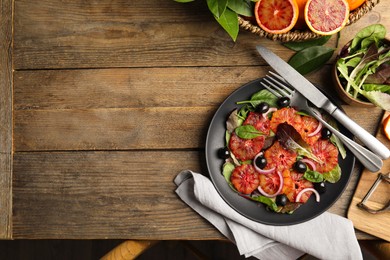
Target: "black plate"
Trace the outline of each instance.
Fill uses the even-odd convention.
[[[342,172],[341,178],[337,183],[327,185],[327,192],[321,195],[321,199],[319,203],[315,201],[315,196],[311,196],[307,203],[303,205],[292,214],[280,214],[266,210],[265,206],[259,203],[245,199],[231,189],[222,174],[222,166],[224,162],[217,154],[218,149],[225,147],[225,133],[226,129],[225,125],[228,115],[236,108],[240,107],[236,102],[250,99],[251,95],[262,89],[260,83],[261,79],[257,79],[244,85],[232,93],[221,105],[216,112],[210,124],[207,135],[206,144],[206,162],[211,179],[222,198],[234,209],[241,214],[252,220],[262,223],[272,225],[290,225],[300,223],[312,219],[327,210],[341,195],[348,184],[355,162],[355,158],[347,149],[347,156],[343,160],[339,155],[339,162]],[[351,138],[354,136],[339,124],[340,131],[345,135]]]

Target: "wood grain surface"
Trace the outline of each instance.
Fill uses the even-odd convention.
[[[1,23],[8,20],[8,26],[0,31],[9,37],[2,44],[2,53],[8,54],[8,60],[1,55],[1,89],[6,94],[1,96],[1,120],[7,127],[1,129],[1,162],[0,203],[8,203],[6,208],[0,208],[0,238],[53,239],[184,239],[222,239],[218,231],[184,204],[175,194],[174,178],[183,168],[207,173],[204,157],[204,145],[209,123],[217,108],[230,93],[243,84],[265,75],[270,69],[255,51],[255,45],[264,44],[286,60],[295,53],[280,44],[243,31],[239,35],[237,42],[233,42],[208,12],[205,0],[182,4],[172,1],[117,0],[113,1],[3,0]],[[375,9],[357,22],[343,30],[337,47],[335,36],[326,44],[338,48],[349,40],[360,28],[379,21],[390,28],[390,14],[384,10],[390,3],[382,1]],[[343,106],[349,116],[371,133],[375,133],[383,112],[379,109],[368,109]],[[351,181],[343,195],[328,211],[345,216],[362,167],[358,162],[353,171]],[[331,96],[337,99],[333,90],[330,74],[334,57],[327,65],[306,76]],[[358,232],[358,238],[371,238],[362,232]]]
[[[1,22],[0,31],[0,238],[12,238],[12,153],[12,80],[13,76],[12,71],[12,0],[0,0],[0,24]]]

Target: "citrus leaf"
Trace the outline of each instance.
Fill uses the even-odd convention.
[[[282,44],[286,47],[292,50],[296,51],[300,51],[307,48],[314,46],[320,46],[325,44],[331,37],[332,36],[324,36],[316,39],[299,42],[289,42]]]
[[[334,52],[334,48],[330,48],[325,46],[312,46],[296,53],[296,54],[292,56],[288,62],[291,66],[295,68],[298,72],[304,75],[317,69],[323,66],[332,56]]]
[[[227,6],[238,14],[246,16],[253,16],[253,5],[251,1],[247,0],[228,0]]]
[[[228,0],[207,0],[207,2],[209,9],[214,16],[218,18],[220,18],[224,13],[226,9]]]
[[[230,36],[233,40],[234,41],[236,41],[238,34],[239,30],[238,17],[237,13],[234,12],[227,8],[219,18],[215,16],[215,17],[217,21],[224,29]]]

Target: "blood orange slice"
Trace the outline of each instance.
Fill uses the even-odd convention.
[[[296,23],[298,18],[299,10],[296,0],[259,0],[255,5],[254,11],[257,23],[263,30],[270,33],[277,34],[285,33],[289,31],[294,27]]]
[[[239,137],[234,133],[233,133],[230,139],[229,144],[229,148],[236,158],[242,161],[250,160],[254,158],[261,150],[264,146],[265,138],[264,136],[260,136],[253,139],[243,139]]]
[[[341,30],[346,24],[348,20],[349,16],[349,6],[347,0],[308,0],[306,4],[304,13],[306,22],[309,28],[314,32],[321,35],[331,35]]]
[[[264,152],[264,156],[267,160],[267,164],[266,169],[270,169],[274,167],[275,167],[279,170],[281,170],[286,169],[284,168],[290,169],[295,162],[296,160],[297,154],[289,150],[284,149],[284,148],[278,141],[274,141],[276,142],[268,149]]]
[[[259,178],[258,174],[255,169],[251,164],[245,164],[235,168],[232,173],[230,178],[231,182],[238,192],[245,194],[249,194],[251,193],[258,187],[259,183]]]
[[[336,147],[328,140],[323,140],[319,139],[311,148],[314,155],[321,160],[321,163],[317,162],[315,162],[316,166],[316,170],[321,173],[327,172],[333,169],[338,163],[338,151]]]
[[[276,132],[277,130],[278,125],[282,123],[286,123],[292,126],[299,132],[301,131],[302,125],[302,121],[301,116],[297,114],[297,110],[293,108],[283,108],[274,112],[271,119],[270,126],[272,130],[272,131]]]

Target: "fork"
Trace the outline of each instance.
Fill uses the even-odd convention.
[[[282,77],[275,73],[270,71],[269,73],[273,76],[267,75],[263,79],[267,84],[260,82],[263,86],[272,93],[279,98],[282,97],[288,97],[290,100],[290,106],[298,108],[298,109],[306,112],[315,118],[319,121],[344,143],[344,144],[355,156],[362,164],[366,169],[372,172],[376,172],[380,170],[383,166],[383,162],[380,157],[375,154],[369,150],[350,139],[346,136],[333,127],[322,118],[319,111],[313,107],[309,106],[308,102],[306,98],[287,83]]]

